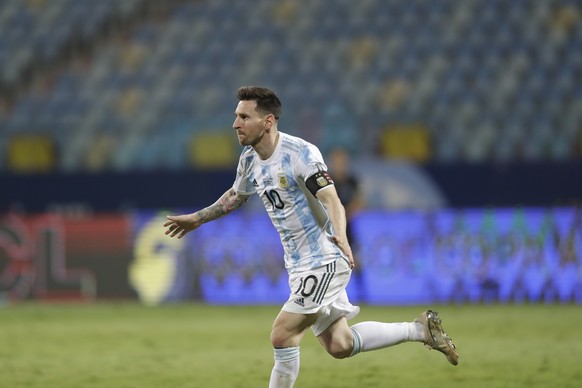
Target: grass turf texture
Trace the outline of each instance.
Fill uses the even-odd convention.
[[[267,387],[273,361],[269,337],[270,325],[278,311],[278,307],[217,307],[195,304],[174,305],[152,308],[129,303],[111,304],[98,303],[83,305],[54,305],[24,304],[0,307],[0,387]],[[582,342],[579,325],[582,320],[582,307],[573,305],[529,305],[491,306],[455,305],[434,307],[440,312],[445,330],[453,337],[461,355],[459,367],[452,367],[439,352],[426,350],[420,343],[408,343],[373,352],[363,353],[352,359],[336,360],[326,354],[310,332],[306,335],[301,348],[301,369],[296,387],[515,387],[576,387],[582,378]],[[381,307],[363,306],[361,314],[352,323],[366,320],[411,321],[425,307]]]

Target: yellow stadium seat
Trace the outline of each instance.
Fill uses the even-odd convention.
[[[205,168],[230,167],[236,163],[237,156],[237,152],[232,133],[226,133],[222,131],[203,131],[193,136],[189,146],[189,159],[193,166]]]
[[[410,160],[418,162],[423,162],[428,160],[431,156],[431,152],[429,134],[425,126],[421,124],[403,124],[399,125],[393,125],[386,127],[382,135],[381,142],[381,149],[383,156],[393,159],[399,159]]]
[[[8,145],[8,164],[10,169],[15,172],[46,172],[54,169],[56,162],[55,148],[53,139],[48,136],[38,135],[20,135],[10,138]]]

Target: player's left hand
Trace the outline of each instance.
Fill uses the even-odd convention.
[[[355,264],[352,251],[347,239],[343,238],[339,238],[339,237],[334,235],[332,236],[331,237],[331,241],[339,247],[342,251],[348,258],[351,270],[355,267]]]

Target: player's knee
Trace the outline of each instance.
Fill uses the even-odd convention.
[[[289,346],[290,341],[289,337],[286,333],[279,330],[274,330],[271,332],[270,339],[271,343],[274,348],[282,347],[286,347]]]
[[[352,332],[344,321],[344,325],[340,320],[325,331],[318,337],[325,350],[333,357],[337,359],[349,358],[352,352],[354,341]]]
[[[275,348],[284,346],[283,339],[282,337],[273,332],[271,332],[270,339],[272,346],[275,347]]]
[[[329,354],[333,357],[337,359],[342,359],[346,358],[350,356],[352,350],[352,346],[345,343],[331,343],[326,349]]]
[[[351,354],[353,346],[353,338],[344,336],[337,336],[327,343],[325,347],[327,352],[333,357],[337,359],[341,359],[349,357]]]

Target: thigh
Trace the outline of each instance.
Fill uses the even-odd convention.
[[[328,352],[338,349],[351,349],[353,342],[353,335],[348,323],[347,319],[345,316],[338,319],[325,330],[317,337],[319,341]]]
[[[300,343],[307,329],[315,322],[317,318],[316,314],[302,314],[292,313],[285,311],[280,311],[273,324],[271,335],[271,342],[274,347],[282,347],[299,346]]]

